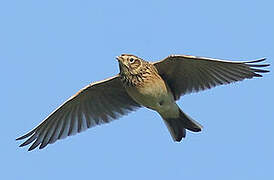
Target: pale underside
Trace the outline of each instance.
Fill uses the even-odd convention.
[[[162,115],[163,116],[167,117],[174,118],[178,117],[179,113],[179,110],[177,105],[174,99],[174,97],[168,86],[162,78],[157,74],[152,78],[148,78],[150,77],[145,78],[141,85],[127,87],[126,85],[125,88],[128,94],[139,104],[143,106],[156,111]]]

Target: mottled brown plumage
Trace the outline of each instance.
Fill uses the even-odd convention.
[[[183,55],[172,55],[160,61],[152,63],[146,61],[136,56],[128,54],[123,54],[116,59],[119,61],[120,73],[114,77],[88,85],[66,101],[36,127],[28,133],[16,139],[19,140],[28,138],[20,147],[33,143],[28,150],[32,150],[37,147],[42,148],[53,143],[57,140],[81,132],[86,129],[99,124],[107,123],[120,116],[144,106],[158,112],[163,119],[171,134],[174,141],[180,141],[186,134],[186,129],[195,132],[201,131],[202,126],[184,113],[175,102],[184,94],[212,88],[218,85],[226,84],[256,77],[261,77],[261,73],[269,72],[261,68],[269,66],[269,64],[256,64],[266,59],[262,59],[251,61],[237,62]]]

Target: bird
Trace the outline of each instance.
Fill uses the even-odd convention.
[[[58,140],[74,135],[94,126],[107,123],[142,107],[154,110],[160,115],[168,129],[174,141],[179,142],[186,137],[186,131],[199,132],[202,130],[203,126],[182,111],[176,102],[183,95],[208,89],[218,86],[256,77],[262,77],[262,73],[266,73],[270,70],[263,69],[271,64],[261,64],[266,58],[247,61],[234,61],[217,59],[186,55],[171,55],[159,61],[150,62],[131,54],[123,54],[116,57],[119,65],[120,72],[116,75],[107,79],[89,84],[71,97],[55,110],[38,125],[30,131],[15,140],[20,140],[27,139],[19,146],[22,147],[31,144],[28,150],[30,151],[38,147],[42,149]]]

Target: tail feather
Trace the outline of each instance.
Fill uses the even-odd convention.
[[[168,128],[171,135],[174,141],[180,142],[186,135],[186,129],[191,131],[194,132],[198,132],[202,130],[202,125],[201,125],[190,117],[185,114],[181,109],[180,112],[180,116],[177,118],[165,118],[163,117],[165,123]]]
[[[180,121],[177,120],[179,119],[174,119],[168,118],[170,119],[164,119],[164,121],[174,141],[180,142],[182,138],[184,138],[186,135],[186,130]]]
[[[196,121],[192,119],[192,118],[187,115],[180,109],[180,115],[179,120],[182,121],[183,124],[185,128],[193,132],[200,132],[202,130],[203,126]]]

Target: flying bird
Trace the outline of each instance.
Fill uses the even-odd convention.
[[[21,147],[31,144],[28,150],[32,150],[39,146],[40,149],[61,139],[75,134],[97,125],[107,123],[141,107],[145,107],[156,111],[163,119],[174,141],[180,142],[186,135],[186,130],[194,132],[198,132],[202,130],[202,126],[182,111],[176,102],[182,96],[188,93],[209,89],[218,85],[227,84],[255,77],[262,77],[261,73],[270,72],[262,68],[269,66],[269,64],[261,64],[266,58],[249,61],[230,61],[208,58],[184,55],[171,55],[162,60],[155,62],[148,62],[134,55],[126,54],[116,57],[119,64],[120,73],[110,78],[97,82],[89,84],[67,100],[47,117],[36,127],[26,134],[16,139],[17,140],[28,139],[19,146]]]

